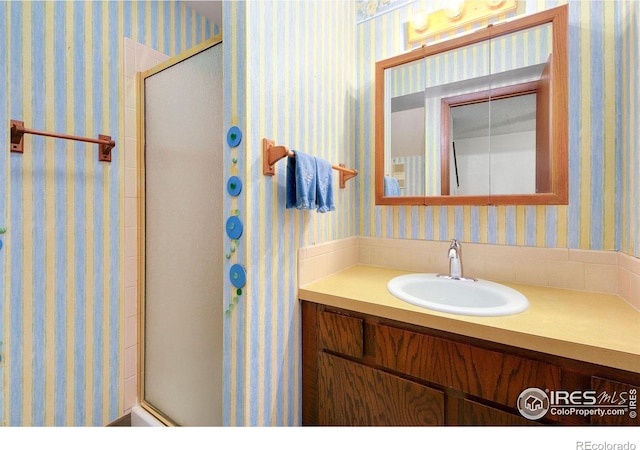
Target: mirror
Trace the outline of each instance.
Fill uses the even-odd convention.
[[[567,122],[568,116],[567,83],[567,9],[565,5],[480,30],[376,63],[376,204],[475,205],[504,204],[568,204],[567,151]]]

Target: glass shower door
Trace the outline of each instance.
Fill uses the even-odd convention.
[[[222,114],[222,46],[219,40],[217,44],[191,54],[169,66],[163,66],[142,75],[144,120],[143,184],[142,251],[142,347],[140,399],[142,405],[166,423],[187,426],[214,426],[222,424],[222,328],[223,324],[222,277],[222,206],[223,192],[222,169]]]

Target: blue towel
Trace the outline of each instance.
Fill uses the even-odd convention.
[[[399,184],[396,178],[389,176],[384,176],[384,196],[400,196],[400,191]]]
[[[319,213],[323,213],[336,210],[333,201],[333,186],[332,182],[333,180],[332,175],[333,175],[331,163],[321,158],[316,158],[316,165],[317,183],[316,200]]]
[[[288,157],[287,163],[286,184],[286,208],[309,209],[316,209],[316,197],[317,183],[316,164],[315,157],[307,155],[298,151],[294,151],[295,157]]]

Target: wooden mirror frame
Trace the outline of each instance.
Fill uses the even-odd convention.
[[[472,33],[419,48],[407,53],[376,62],[375,78],[375,205],[564,205],[568,204],[568,30],[567,21],[568,11],[567,4],[502,23],[490,26]],[[551,171],[550,192],[520,195],[434,196],[384,196],[384,163],[385,159],[384,100],[385,91],[384,80],[384,70],[434,55],[549,23],[552,23],[552,47],[553,63],[550,69],[553,82],[551,89],[551,106],[549,150],[551,161]]]

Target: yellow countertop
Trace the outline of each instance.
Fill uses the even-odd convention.
[[[388,292],[386,286],[389,279],[412,272],[362,265],[357,265],[343,271],[299,288],[300,299],[463,335],[634,372],[640,373],[640,312],[616,295],[507,283],[502,283],[521,292],[528,298],[530,305],[526,311],[516,315],[497,317],[466,316],[433,311],[415,306],[398,299]]]

